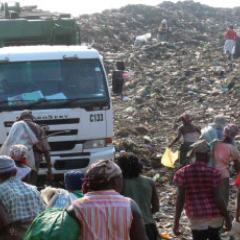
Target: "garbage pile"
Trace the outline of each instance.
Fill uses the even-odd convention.
[[[120,9],[112,10],[107,10],[101,13],[90,15],[82,15],[77,19],[81,29],[82,41],[87,44],[91,44],[103,54],[110,82],[116,61],[124,61],[126,66],[124,73],[125,84],[122,96],[113,94],[115,139],[116,151],[131,151],[144,159],[147,173],[150,177],[160,174],[157,184],[160,188],[161,206],[160,214],[156,216],[161,233],[169,233],[173,239],[172,229],[176,187],[171,182],[176,169],[166,168],[160,165],[162,155],[167,146],[174,138],[178,124],[178,118],[181,113],[188,112],[194,116],[194,122],[202,128],[212,121],[214,116],[221,113],[225,115],[230,122],[235,122],[240,128],[240,64],[239,59],[235,59],[231,63],[223,53],[224,34],[230,23],[240,30],[240,8],[229,9],[215,8],[190,1],[176,3],[166,2],[154,7],[142,5],[129,5]],[[166,19],[171,34],[168,42],[156,42],[157,31],[162,19]],[[151,37],[143,45],[134,47],[135,37],[151,33]],[[235,190],[232,188],[230,210],[234,211]],[[192,239],[188,228],[184,234],[184,239]],[[182,222],[187,225],[187,217],[183,216]],[[240,136],[236,140],[239,145]]]

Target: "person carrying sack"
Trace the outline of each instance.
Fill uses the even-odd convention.
[[[11,146],[17,144],[21,144],[25,145],[28,149],[28,153],[26,157],[27,164],[32,170],[30,183],[34,185],[36,184],[38,175],[39,165],[42,160],[42,156],[44,155],[47,165],[48,170],[47,172],[49,180],[53,180],[53,174],[52,176],[51,166],[50,147],[47,140],[45,132],[41,127],[41,126],[34,122],[34,117],[31,110],[23,110],[20,115],[20,116],[17,120],[12,126],[10,130],[9,134],[6,140],[0,150],[0,154],[10,155],[9,154]]]

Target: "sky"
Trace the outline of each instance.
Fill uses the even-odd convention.
[[[134,4],[157,5],[164,1],[158,0],[15,0],[20,2],[21,6],[28,5],[37,5],[39,9],[48,10],[54,12],[70,13],[74,16],[78,16],[81,14],[89,14],[93,13],[100,12],[106,9],[119,8],[126,5],[130,4]],[[200,3],[209,5],[215,7],[233,7],[240,6],[240,0],[228,0],[230,1],[222,0],[195,0]],[[11,2],[11,0],[3,0],[0,2],[7,2],[7,1]],[[177,0],[172,0],[172,2],[177,2]]]

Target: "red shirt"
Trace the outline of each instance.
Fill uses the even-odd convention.
[[[218,187],[222,180],[221,175],[216,169],[209,167],[206,163],[202,162],[195,162],[195,163],[188,165],[177,171],[174,177],[174,182],[179,186],[183,187],[185,190],[185,203],[184,207],[187,215],[189,218],[200,219],[207,219],[222,217],[220,209],[217,206],[214,197],[213,188]]]
[[[225,34],[225,39],[237,40],[237,35],[235,31],[231,29],[228,29],[226,33]]]

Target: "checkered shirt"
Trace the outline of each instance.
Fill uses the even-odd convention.
[[[40,194],[35,187],[24,183],[12,177],[0,185],[0,199],[6,210],[8,214],[9,219],[9,223],[12,223],[18,221],[29,219],[33,219],[40,213],[44,210],[44,206],[42,202]]]
[[[222,180],[221,175],[217,170],[207,166],[207,164],[203,162],[196,162],[185,167],[177,171],[174,177],[174,183],[181,187],[185,188],[185,202],[184,206],[186,213],[189,218],[200,219],[207,219],[221,217],[221,213],[215,202],[214,197],[213,188],[218,187]]]

